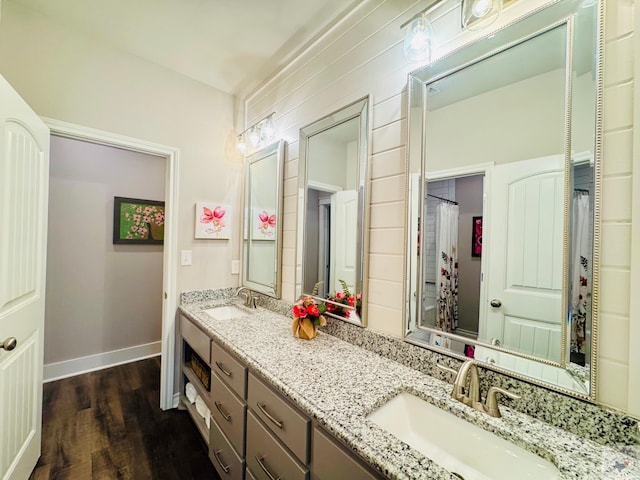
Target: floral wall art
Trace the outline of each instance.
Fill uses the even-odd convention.
[[[114,217],[113,240],[113,244],[162,244],[164,239],[165,209],[164,202],[160,201],[138,199],[122,197],[114,197]]]
[[[275,212],[273,211],[262,209],[254,209],[254,212],[252,221],[255,228],[253,234],[253,239],[260,240],[276,240],[276,232],[277,220]]]
[[[196,202],[195,229],[195,238],[200,239],[230,239],[230,234],[231,214],[229,205],[213,202]]]

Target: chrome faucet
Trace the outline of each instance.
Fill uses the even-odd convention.
[[[235,296],[239,297],[244,299],[243,304],[244,306],[252,308],[257,308],[256,299],[251,290],[246,287],[239,287],[236,291]]]
[[[495,386],[490,387],[484,404],[482,403],[480,394],[478,369],[476,360],[466,360],[457,371],[454,369],[438,364],[436,365],[440,368],[456,375],[451,396],[454,399],[464,404],[493,417],[501,417],[497,400],[497,394],[500,393],[512,399],[520,399],[521,397],[506,390]]]

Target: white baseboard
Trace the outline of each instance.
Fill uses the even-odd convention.
[[[161,354],[161,347],[162,343],[159,341],[150,343],[83,357],[44,365],[43,374],[43,383],[111,367],[159,355]]]

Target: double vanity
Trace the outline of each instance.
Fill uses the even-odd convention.
[[[208,445],[211,459],[222,479],[526,479],[627,480],[640,478],[637,420],[598,406],[600,222],[603,160],[603,57],[604,1],[553,0],[476,40],[459,38],[461,45],[408,74],[399,129],[406,132],[405,149],[404,245],[400,256],[397,237],[383,241],[368,234],[400,225],[380,218],[400,210],[377,200],[374,211],[371,183],[372,115],[388,103],[369,93],[331,113],[315,103],[318,119],[307,125],[291,123],[287,138],[255,150],[245,158],[241,290],[183,292],[179,329],[181,403],[188,409]],[[313,297],[329,322],[311,342],[291,334],[291,302],[301,297]],[[451,41],[456,36],[459,0],[440,0],[415,17],[433,15],[436,39]],[[377,333],[384,321],[393,322],[402,339]],[[382,287],[402,283],[402,291]],[[296,147],[290,132],[299,132]],[[437,17],[438,7],[450,13]]]
[[[247,307],[229,289],[184,297],[180,310],[180,336],[182,347],[182,398],[208,444],[212,462],[222,478],[272,479],[307,478],[487,479],[516,478],[547,479],[636,479],[640,466],[629,463],[623,452],[611,447],[603,446],[532,418],[509,407],[506,400],[500,406],[500,419],[479,411],[451,398],[453,386],[371,351],[322,332],[312,341],[301,340],[291,335],[291,319],[285,303],[259,296],[257,308]],[[209,428],[184,395],[185,382],[193,382],[212,412]],[[193,375],[188,360],[194,350],[210,371],[209,390]]]

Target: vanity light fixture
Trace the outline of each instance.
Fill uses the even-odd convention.
[[[411,19],[408,23],[403,25],[406,29],[403,49],[405,57],[412,62],[429,62],[431,55],[431,48],[433,33],[431,24],[427,17],[427,10],[418,16]]]
[[[268,144],[275,140],[276,130],[274,119],[275,112],[273,112],[246,129],[237,136],[236,147],[237,151],[243,155],[245,155],[250,147],[254,149],[258,148],[259,146]]]
[[[462,0],[461,11],[461,16],[462,26],[465,30],[474,31],[482,29],[492,24],[499,16],[503,8],[503,0]]]

